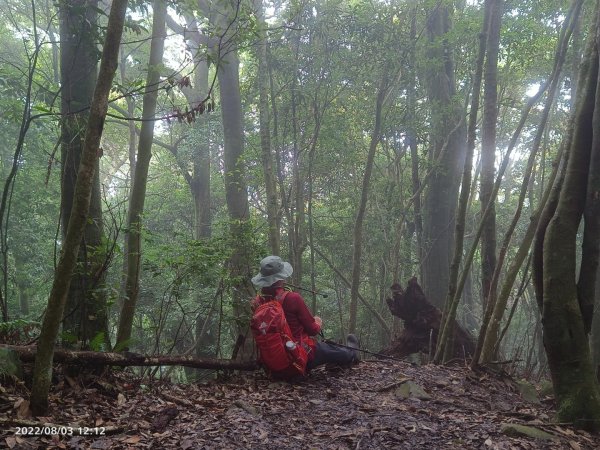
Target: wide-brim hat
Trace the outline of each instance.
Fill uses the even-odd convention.
[[[291,264],[285,262],[278,256],[273,256],[273,255],[264,258],[260,263],[260,272],[254,277],[252,279],[253,284],[261,288],[271,286],[276,282],[287,278],[292,275],[293,271]]]

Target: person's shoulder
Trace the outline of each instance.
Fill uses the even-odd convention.
[[[303,297],[298,293],[293,291],[288,291],[285,298],[286,298],[286,300],[295,302],[298,301],[304,301]]]

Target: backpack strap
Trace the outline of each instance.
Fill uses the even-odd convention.
[[[278,301],[283,307],[283,303],[287,295],[290,291],[285,289],[280,295],[273,297],[265,297],[259,293],[255,297],[252,302],[251,306],[253,311],[260,306],[270,301]]]
[[[279,302],[282,306],[283,308],[283,304],[287,296],[287,294],[291,291],[285,290],[281,293],[281,295],[275,297],[275,300]]]

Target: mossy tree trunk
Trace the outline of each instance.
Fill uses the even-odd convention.
[[[565,176],[556,207],[543,236],[543,274],[542,315],[544,334],[544,342],[558,407],[559,421],[572,422],[580,427],[593,430],[600,430],[600,392],[592,365],[588,339],[590,313],[587,298],[594,295],[596,270],[598,262],[598,236],[600,232],[597,220],[589,220],[587,213],[595,207],[600,190],[597,174],[600,155],[600,96],[598,70],[599,61],[597,35],[599,27],[597,3],[595,24],[590,33],[591,37],[582,66],[579,88],[580,92],[576,100],[574,126]],[[577,258],[577,232],[584,213],[586,221],[584,231],[582,261],[579,281],[576,274]]]
[[[590,341],[591,345],[593,366],[596,370],[597,378],[598,378],[600,363],[600,316],[597,312],[600,308],[600,296],[596,294],[596,299],[595,308],[596,314],[594,314]],[[596,279],[596,288],[597,292],[600,292],[600,273],[598,273]],[[598,381],[600,382],[600,378]]]
[[[64,310],[72,276],[76,265],[80,244],[86,228],[94,177],[97,165],[100,141],[108,106],[108,98],[117,66],[120,41],[122,34],[128,0],[113,0],[111,8],[98,78],[92,101],[88,120],[80,166],[75,187],[74,201],[65,239],[55,273],[53,284],[41,330],[34,369],[31,396],[31,409],[34,414],[41,415],[47,411],[48,403],[48,394],[51,382],[54,348]]]

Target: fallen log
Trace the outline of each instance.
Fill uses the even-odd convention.
[[[221,359],[198,358],[190,356],[166,355],[156,355],[150,356],[127,352],[120,353],[85,351],[76,351],[56,348],[54,355],[54,361],[63,363],[117,366],[183,366],[204,369],[227,370],[255,370],[259,367],[256,361],[242,361]],[[0,344],[0,348],[11,350],[17,353],[22,362],[34,362],[37,350],[37,346],[24,346]]]
[[[442,316],[442,312],[428,301],[416,278],[414,277],[408,281],[406,291],[398,284],[391,285],[392,298],[385,299],[393,315],[403,320],[404,328],[401,333],[394,340],[388,348],[384,349],[381,353],[397,357],[404,357],[412,353],[422,352],[429,355],[435,352]],[[475,345],[474,338],[455,321],[454,326],[454,341],[453,356],[459,358],[468,357],[474,353]]]

